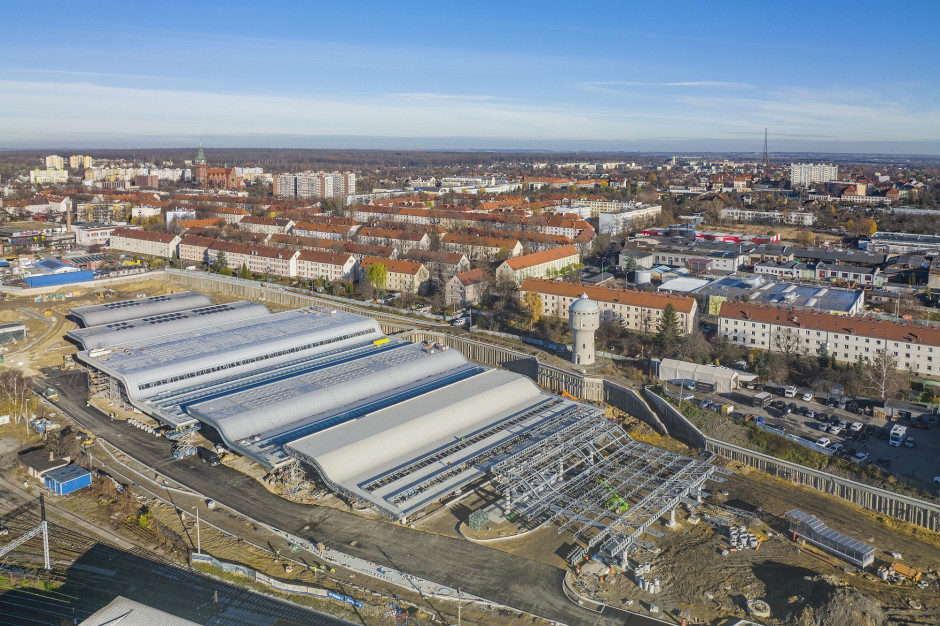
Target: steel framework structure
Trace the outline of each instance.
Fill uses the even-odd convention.
[[[596,412],[501,461],[491,468],[494,480],[507,499],[507,508],[526,519],[542,518],[559,524],[559,533],[570,529],[576,539],[584,537],[589,549],[597,547],[614,558],[619,558],[646,542],[640,538],[656,520],[667,514],[673,515],[676,507],[684,501],[694,506],[700,498],[702,486],[719,468],[709,463],[682,456],[635,441],[619,426]]]

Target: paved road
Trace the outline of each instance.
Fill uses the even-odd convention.
[[[60,391],[60,408],[96,435],[103,437],[126,453],[171,478],[249,517],[286,532],[345,551],[350,554],[436,582],[549,619],[575,625],[654,625],[662,622],[613,609],[600,615],[579,607],[568,600],[561,590],[564,573],[561,569],[462,540],[421,532],[402,526],[364,518],[336,509],[292,503],[270,493],[254,479],[225,466],[209,467],[192,457],[180,460],[172,459],[168,440],[155,438],[122,422],[112,422],[95,409],[85,407],[87,392],[84,373],[51,372],[47,381],[36,380],[39,387],[54,386]],[[347,545],[354,540],[359,543],[355,548]]]

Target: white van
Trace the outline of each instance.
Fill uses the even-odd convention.
[[[797,391],[796,387],[791,385],[786,387],[784,392],[784,396],[788,398],[794,398],[796,395],[796,391]]]

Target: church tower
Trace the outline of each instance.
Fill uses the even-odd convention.
[[[194,165],[194,178],[197,186],[204,188],[207,186],[207,164],[202,145],[200,143]]]

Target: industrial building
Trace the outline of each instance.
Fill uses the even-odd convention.
[[[106,340],[114,344],[80,352],[77,358],[90,368],[90,393],[144,412],[169,426],[168,439],[204,424],[212,427],[232,450],[272,469],[300,462],[314,469],[326,485],[350,501],[370,506],[390,519],[406,522],[430,504],[488,479],[502,487],[504,511],[531,521],[551,519],[571,528],[593,548],[616,558],[643,542],[641,536],[653,522],[698,497],[703,483],[718,469],[709,463],[673,454],[633,441],[597,407],[543,392],[526,376],[473,363],[457,351],[435,343],[415,343],[384,335],[373,319],[316,306],[225,321],[222,313],[197,316],[183,310],[176,319],[155,325],[141,321],[162,313],[168,301],[158,300],[134,308],[140,319],[125,320],[127,328],[88,329],[83,341]],[[630,508],[609,509],[612,489]],[[248,312],[249,305],[235,302],[233,309]],[[153,327],[171,330],[166,334],[154,334]],[[116,305],[99,313],[123,309]]]
[[[69,311],[83,327],[114,323],[151,315],[175,312],[197,307],[208,306],[213,303],[207,296],[193,292],[181,292],[172,294],[162,295],[74,308]]]
[[[171,311],[134,319],[123,320],[69,331],[66,335],[85,350],[92,350],[153,337],[191,331],[201,327],[224,322],[243,320],[269,314],[268,309],[260,304],[244,301],[227,304],[212,305],[179,311]]]

